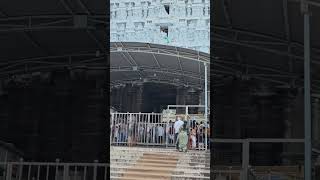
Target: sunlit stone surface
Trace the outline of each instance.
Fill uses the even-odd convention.
[[[143,42],[168,45],[187,48],[209,53],[210,39],[209,33],[210,21],[210,4],[209,0],[111,0],[110,5],[111,5],[110,14],[111,21],[110,30],[110,36],[111,42]]]

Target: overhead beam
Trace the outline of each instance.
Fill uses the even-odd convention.
[[[95,42],[100,50],[101,51],[103,51],[101,52],[105,51],[106,47],[105,48],[102,44],[97,38],[91,31],[87,29],[88,30],[86,30],[90,38],[95,41]]]
[[[263,39],[264,42],[273,43],[277,43],[279,46],[279,43],[283,43],[283,45],[287,45],[288,42],[287,39],[284,39],[273,36],[255,32],[251,32],[251,31],[233,28],[231,30],[230,28],[216,25],[215,24],[213,28],[215,32],[211,34],[214,36],[217,36],[221,38],[228,38],[223,35],[225,32],[229,33],[233,33],[234,35],[238,33],[238,36],[241,36],[241,34],[248,36],[251,36],[255,38],[259,38]],[[291,41],[291,46],[303,49],[303,43]],[[320,49],[312,47],[312,51],[320,53]]]
[[[300,60],[303,60],[303,57],[288,53],[287,51],[285,52],[274,49],[266,48],[267,47],[262,47],[254,45],[243,43],[237,41],[225,39],[219,38],[215,38],[215,41],[219,41],[225,43],[236,45],[237,45],[241,46],[255,49],[271,53],[276,54],[281,56],[285,56],[293,58]],[[320,57],[315,57],[312,59],[319,59],[318,61],[314,60],[311,62],[320,66]]]
[[[45,55],[49,55],[49,54],[48,50],[42,47],[39,42],[36,41],[28,32],[24,32],[25,37],[36,47],[42,51]]]
[[[87,7],[88,6],[84,5],[85,4],[81,1],[83,0],[77,0],[79,4],[82,8],[83,9],[86,11],[87,15],[91,15],[91,13]]]
[[[74,15],[74,13],[72,9],[70,7],[65,1],[66,0],[60,0],[60,2],[61,2],[65,9],[65,11],[66,9],[68,13],[72,15]]]

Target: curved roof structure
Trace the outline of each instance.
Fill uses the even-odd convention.
[[[0,77],[7,77],[19,73],[25,73],[31,71],[38,71],[51,68],[76,66],[80,64],[85,65],[91,62],[89,66],[106,67],[106,58],[105,58],[107,46],[104,39],[107,39],[106,32],[107,23],[106,6],[103,1],[80,0],[76,1],[58,0],[43,1],[39,0],[32,1],[32,3],[26,1],[10,0],[0,1],[0,52]]]
[[[165,83],[180,86],[188,86],[198,88],[204,88],[204,63],[210,64],[210,58],[209,54],[197,51],[177,47],[145,43],[125,42],[118,42],[116,43],[111,43],[110,54],[110,60],[111,86],[121,86],[127,83],[140,84],[138,83],[148,82]]]
[[[248,0],[238,1],[234,0],[213,1],[215,9],[213,18],[214,24],[211,30],[211,37],[213,41],[213,51],[216,58],[213,64],[216,72],[220,72],[226,76],[240,76],[240,77],[256,79],[267,84],[271,83],[273,87],[303,87],[303,51],[303,40],[304,34],[303,17],[300,0],[268,0],[264,1]],[[320,93],[320,74],[318,73],[320,69],[320,36],[318,32],[320,31],[320,3],[314,0],[306,0],[310,5],[310,11],[312,15],[310,19],[311,38],[312,54],[311,52],[312,66],[312,89],[313,93]]]

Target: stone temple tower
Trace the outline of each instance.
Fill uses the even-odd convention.
[[[210,45],[209,35],[210,31],[210,4],[209,0],[111,0],[110,4],[111,10],[110,14],[111,18],[111,24],[110,31],[111,42],[143,42],[168,45],[187,48],[203,52],[209,53]]]

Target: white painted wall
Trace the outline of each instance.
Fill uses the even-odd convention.
[[[111,0],[110,5],[110,16],[111,20],[110,29],[110,36],[111,42],[143,42],[168,45],[187,48],[204,52],[209,53],[210,43],[210,0]],[[168,35],[160,30],[160,28],[165,26],[168,26]],[[169,15],[166,11],[164,5],[168,5],[170,10]]]

